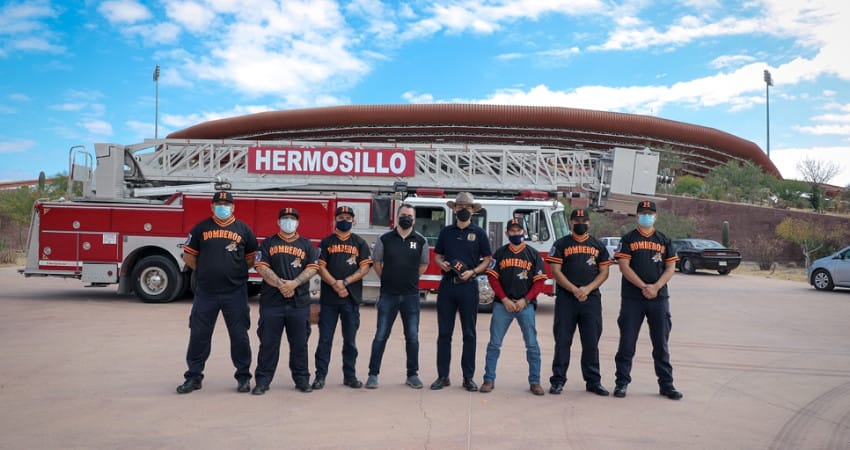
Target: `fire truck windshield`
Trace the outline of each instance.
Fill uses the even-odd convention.
[[[555,239],[558,239],[569,234],[569,229],[565,220],[563,211],[554,211],[551,216],[555,235]]]

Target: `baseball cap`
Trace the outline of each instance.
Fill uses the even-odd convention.
[[[512,226],[522,228],[520,229],[525,230],[524,224],[522,219],[516,218],[514,218],[507,221],[506,226],[506,230],[509,230]]]
[[[213,195],[212,199],[212,203],[220,202],[224,202],[233,203],[233,198],[232,194],[226,191],[218,191]]]
[[[587,209],[575,209],[571,211],[569,219],[571,220],[576,219],[589,219],[589,213]]]
[[[468,270],[468,267],[463,261],[455,259],[450,262],[451,270],[455,275],[459,277],[464,271]]]
[[[335,216],[337,216],[341,214],[350,214],[353,218],[355,215],[354,210],[349,206],[340,206],[338,207],[337,207],[335,212]]]
[[[646,210],[654,212],[657,212],[656,205],[653,201],[646,200],[638,203],[636,211],[637,212],[639,213]]]
[[[299,214],[296,208],[282,208],[279,213],[278,219],[288,215],[293,216],[297,219],[299,219]]]

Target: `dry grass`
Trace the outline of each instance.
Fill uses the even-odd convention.
[[[737,268],[732,272],[739,275],[758,276],[765,278],[786,280],[803,282],[807,282],[807,269],[800,267],[792,267],[785,265],[775,264],[773,270],[760,270],[758,266],[755,262],[747,262],[745,261]]]

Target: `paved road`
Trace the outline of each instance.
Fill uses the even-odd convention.
[[[565,395],[534,397],[527,390],[523,344],[516,325],[508,333],[493,394],[466,393],[459,386],[459,337],[456,333],[452,387],[442,391],[412,390],[404,386],[403,337],[397,322],[385,356],[380,389],[373,391],[350,389],[341,385],[340,342],[335,343],[328,388],[306,395],[294,390],[284,361],[270,392],[261,397],[236,393],[223,321],[219,321],[203,390],[182,397],[173,391],[182,378],[190,301],[154,306],[115,294],[113,288],[85,288],[77,280],[25,279],[12,268],[0,269],[0,448],[409,448],[712,449],[850,449],[850,291],[817,292],[806,284],[733,274],[724,278],[715,274],[676,275],[671,283],[673,323],[671,347],[677,386],[686,396],[679,402],[658,396],[646,330],[642,330],[628,398],[603,398],[584,392],[578,364],[577,341]],[[600,347],[605,385],[612,389],[617,333],[619,274],[615,271],[603,290],[605,329]],[[424,308],[421,326],[421,376],[427,384],[435,377],[436,322],[433,304]],[[546,379],[553,351],[551,300],[544,301],[537,315]],[[366,306],[361,315],[359,375],[365,378],[370,344],[375,326],[375,310]],[[476,381],[481,379],[490,316],[480,315]],[[252,327],[252,342],[255,352],[258,343]],[[259,309],[252,303],[253,323]],[[318,336],[310,340],[311,356]]]

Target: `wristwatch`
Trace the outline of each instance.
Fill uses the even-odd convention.
[[[350,283],[349,283],[347,279],[344,279],[343,282],[344,287],[348,287]]]

